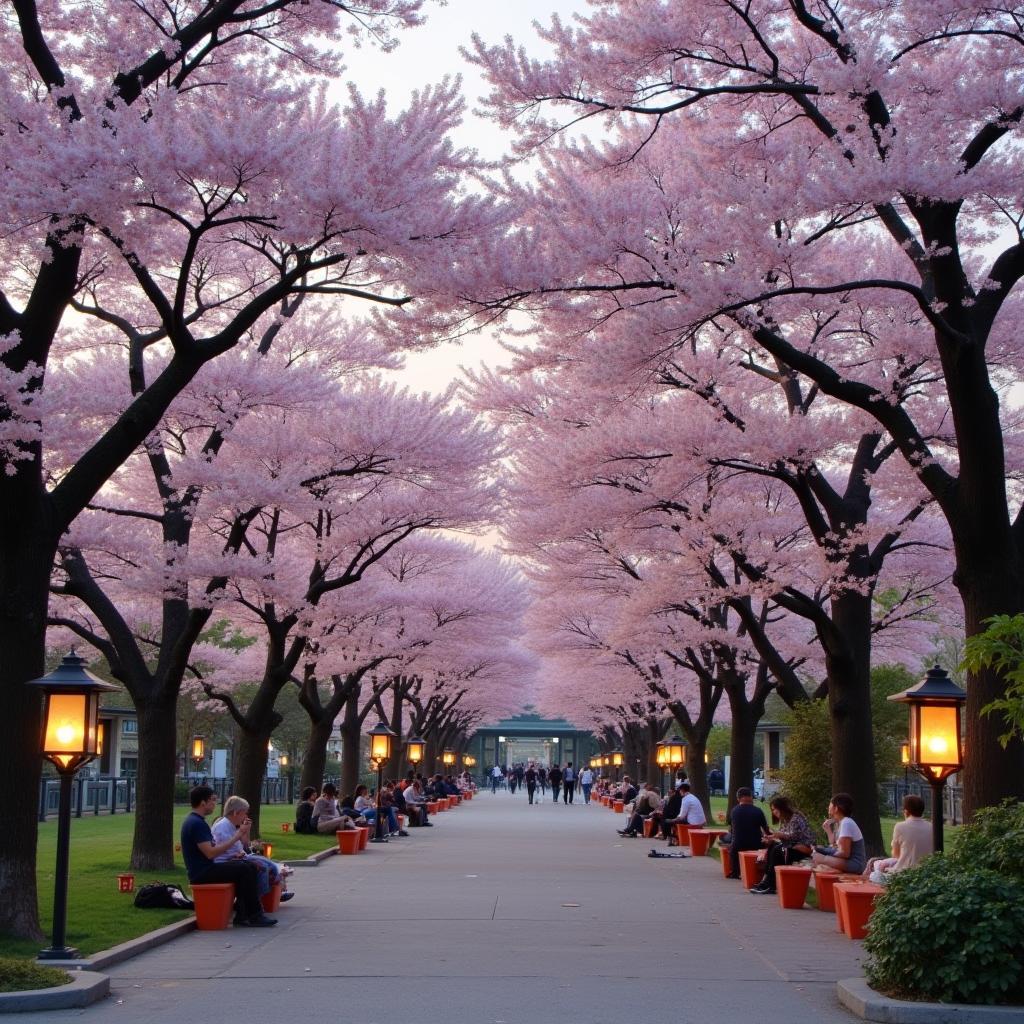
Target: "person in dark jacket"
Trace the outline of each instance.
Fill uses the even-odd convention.
[[[740,878],[739,853],[748,850],[762,850],[764,837],[769,833],[768,823],[762,810],[754,804],[752,791],[745,786],[737,790],[737,802],[730,813],[731,840],[727,847],[723,843],[723,854],[731,857],[731,865],[730,878]]]
[[[551,787],[553,802],[558,803],[561,788],[562,778],[562,773],[558,765],[554,765],[548,773],[548,781]]]
[[[531,763],[527,768],[524,774],[524,778],[528,796],[528,803],[532,805],[534,802],[534,796],[536,791],[537,781],[537,771]]]
[[[682,790],[677,786],[665,801],[661,809],[652,815],[658,823],[658,828],[663,838],[669,840],[673,839],[673,827],[667,824],[668,820],[679,817],[682,800]]]

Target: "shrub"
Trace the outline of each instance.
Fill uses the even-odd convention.
[[[59,969],[37,965],[31,961],[8,958],[0,958],[0,992],[15,992],[56,987],[69,983],[71,979],[67,972]]]
[[[785,762],[779,773],[781,789],[811,821],[825,811],[832,793],[832,753],[829,710],[827,700],[812,700],[801,703],[790,709],[786,718],[792,729],[786,740],[786,753]]]
[[[917,867],[895,875],[874,910],[864,948],[870,956],[864,968],[871,987],[896,998],[980,1004],[1020,1003],[1024,998],[1024,883],[976,864],[957,864],[939,853]]]
[[[949,860],[959,866],[977,865],[992,868],[1006,876],[1012,876],[1024,884],[1024,804],[1008,799],[1001,806],[984,808],[978,811],[971,823],[963,826],[956,837]]]

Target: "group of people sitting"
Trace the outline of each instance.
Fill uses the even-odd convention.
[[[737,789],[737,801],[729,815],[730,834],[721,837],[722,856],[731,858],[729,878],[740,878],[739,854],[744,851],[759,850],[758,862],[764,869],[764,879],[749,890],[757,895],[776,893],[776,868],[810,859],[812,865],[862,876],[879,884],[885,884],[891,875],[914,865],[934,851],[931,824],[923,819],[924,801],[919,795],[908,795],[903,801],[904,820],[894,827],[891,857],[867,859],[864,837],[853,816],[853,800],[847,793],[837,793],[831,798],[826,819],[821,826],[828,844],[817,845],[813,829],[806,818],[786,795],[776,795],[770,800],[771,827],[748,787]],[[704,809],[684,775],[675,779],[673,792],[664,801],[654,783],[645,783],[638,789],[627,775],[610,795],[631,805],[626,827],[617,831],[621,836],[641,836],[646,821],[655,821],[655,834],[675,845],[675,824],[701,827],[707,823]]]
[[[770,827],[762,810],[756,806],[750,788],[737,790],[737,801],[730,814],[730,834],[722,837],[723,856],[731,856],[731,878],[739,878],[739,852],[759,850],[758,862],[764,867],[764,879],[749,890],[753,894],[772,894],[776,892],[776,869],[781,865],[810,860],[813,866],[832,869],[848,874],[858,874],[879,884],[885,884],[893,873],[912,867],[933,852],[932,825],[923,819],[924,801],[919,795],[908,795],[903,802],[904,820],[894,827],[891,858],[867,858],[863,834],[853,817],[853,800],[847,793],[837,793],[830,800],[827,816],[821,827],[827,839],[827,845],[818,845],[808,820],[785,795],[777,795],[769,802],[774,827]]]
[[[329,834],[377,823],[376,797],[365,784],[357,786],[352,794],[340,797],[336,786],[328,781],[319,793],[312,785],[304,789],[296,809],[295,831],[299,833]],[[382,784],[380,796],[381,815],[386,824],[385,832],[389,838],[406,837],[410,834],[399,826],[398,815],[405,815],[410,827],[433,827],[429,820],[428,803],[439,798],[459,795],[473,784],[466,776],[444,776],[439,773],[427,779],[411,770],[403,781],[388,780]]]
[[[675,778],[673,792],[664,801],[655,784],[646,781],[639,790],[634,786],[629,777],[625,775],[620,792],[615,798],[632,804],[631,814],[625,828],[618,831],[621,836],[637,837],[642,834],[645,820],[655,821],[655,835],[666,839],[669,845],[676,845],[675,825],[682,824],[698,827],[706,825],[706,817],[700,800],[692,794],[690,784],[684,776]]]
[[[190,791],[191,812],[184,820],[180,835],[181,849],[190,884],[231,883],[235,885],[236,899],[234,925],[246,927],[269,927],[277,924],[276,919],[264,914],[261,898],[279,881],[282,885],[281,902],[287,902],[295,894],[285,889],[285,880],[292,870],[262,855],[262,848],[250,843],[251,821],[248,816],[249,804],[241,797],[232,795],[225,800],[221,817],[215,821],[212,830],[206,819],[216,808],[217,796],[209,786],[198,785]]]

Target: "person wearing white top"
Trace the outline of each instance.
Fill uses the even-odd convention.
[[[919,795],[911,794],[904,798],[903,805],[904,820],[894,827],[892,841],[892,858],[871,858],[863,872],[864,877],[877,884],[886,885],[893,874],[914,866],[934,851],[932,825],[923,819],[924,801]]]
[[[676,787],[682,791],[683,795],[678,815],[674,818],[665,821],[665,825],[670,826],[677,824],[685,824],[696,827],[706,825],[706,818],[703,807],[698,799],[691,792],[691,788],[689,782],[683,781]],[[671,827],[668,834],[672,834]]]
[[[589,804],[590,800],[591,789],[593,784],[593,773],[588,766],[582,770],[579,777],[579,781],[583,794],[585,804]]]

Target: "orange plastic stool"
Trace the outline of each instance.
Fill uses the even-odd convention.
[[[426,805],[427,809],[428,815],[432,815],[438,813],[439,805],[437,801],[428,801]]]
[[[370,832],[371,831],[370,826],[356,826],[359,834],[358,850],[361,851],[366,849],[368,844]]]
[[[676,823],[674,827],[676,840],[679,846],[690,846],[690,836],[689,838],[690,825],[683,823]]]
[[[703,856],[707,855],[711,843],[712,835],[707,831],[703,829],[691,829],[689,833],[689,840],[691,852],[693,856]]]
[[[757,863],[757,857],[761,854],[758,850],[739,851],[741,881],[744,888],[752,888],[763,880],[765,875],[765,869],[763,865]]]
[[[731,877],[732,868],[731,861],[731,851],[729,847],[719,846],[719,851],[720,859],[723,875],[727,879]]]
[[[777,890],[780,906],[784,909],[802,909],[804,906],[812,874],[810,866],[794,865],[778,865],[775,869]]]
[[[813,875],[815,888],[817,893],[819,910],[827,912],[836,912],[836,908],[833,889],[835,885],[839,880],[839,872],[828,870],[814,870]]]
[[[643,821],[643,834],[644,838],[652,838],[656,835],[657,821],[653,819],[647,819]]]
[[[624,810],[624,802],[620,800],[616,800],[614,803],[613,809],[615,813],[622,813]]]
[[[884,887],[867,882],[839,882],[833,886],[842,930],[850,939],[860,940],[866,936],[868,924],[877,898],[885,891]]]
[[[345,855],[353,855],[357,853],[360,848],[360,830],[358,827],[354,829],[340,830],[336,831],[336,836],[340,854]]]
[[[271,885],[271,889],[260,897],[262,906],[265,913],[272,913],[278,910],[281,900],[281,896],[283,888],[280,880]]]
[[[195,904],[196,927],[200,930],[221,930],[227,928],[231,918],[235,897],[235,887],[233,883],[192,884],[192,897]]]

